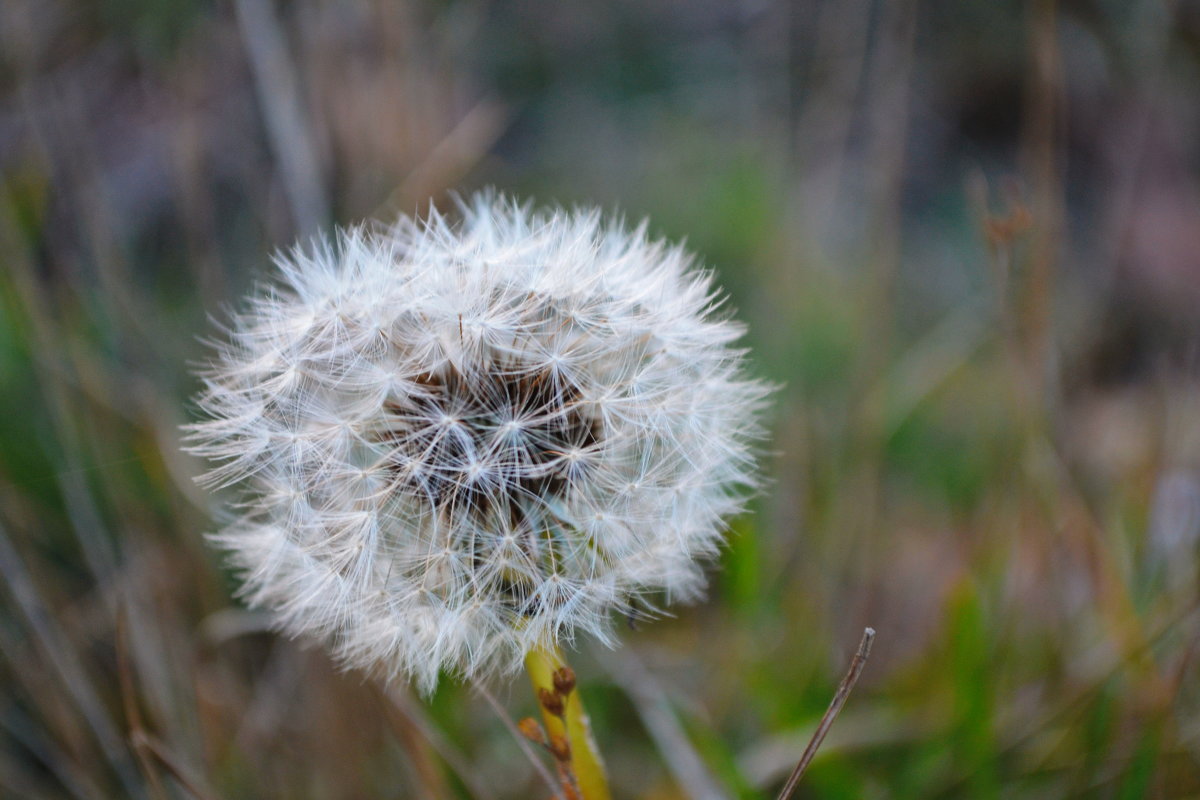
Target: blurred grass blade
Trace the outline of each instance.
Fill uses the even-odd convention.
[[[144,798],[144,792],[136,779],[129,752],[122,744],[123,738],[87,678],[66,637],[53,621],[35,586],[10,541],[4,526],[0,523],[0,574],[31,632],[41,648],[49,666],[77,707],[130,798]]]
[[[668,696],[651,673],[631,649],[627,648],[619,651],[599,653],[600,657],[616,681],[630,698],[633,706],[675,779],[687,797],[699,800],[723,800],[731,796],[717,782],[687,736],[671,708]]]

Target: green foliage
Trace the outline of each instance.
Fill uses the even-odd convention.
[[[979,677],[986,674],[994,656],[991,650],[989,632],[996,629],[987,619],[976,591],[968,582],[954,589],[949,600],[948,617],[950,652],[947,666],[953,684],[954,710],[950,741],[956,767],[968,776],[967,790],[972,798],[994,798],[1002,796],[996,761],[997,748],[994,733],[995,702],[992,683]]]

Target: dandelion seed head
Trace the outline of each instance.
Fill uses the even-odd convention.
[[[332,241],[278,258],[276,280],[256,292],[217,349],[197,402],[205,419],[189,427],[189,449],[215,462],[202,480],[211,487],[236,486],[241,494],[235,521],[214,537],[242,573],[247,601],[275,612],[283,629],[327,642],[344,663],[412,679],[429,692],[443,670],[470,678],[516,667],[529,649],[585,632],[610,642],[613,616],[643,613],[655,596],[687,600],[703,588],[702,566],[721,545],[725,519],[738,512],[754,479],[753,456],[765,386],[744,376],[744,353],[731,346],[743,330],[720,309],[721,296],[685,250],[604,220],[596,211],[538,211],[486,192],[461,203],[459,220],[402,218],[389,228],[345,230]]]

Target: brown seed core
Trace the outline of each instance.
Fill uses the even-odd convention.
[[[425,497],[436,511],[465,511],[481,515],[503,508],[516,515],[529,501],[561,494],[574,474],[587,466],[571,455],[589,452],[601,438],[601,423],[584,412],[579,389],[548,370],[530,371],[500,363],[466,373],[452,367],[414,377],[410,394],[389,398],[383,406],[385,421],[373,439],[392,447],[388,462],[401,490]]]

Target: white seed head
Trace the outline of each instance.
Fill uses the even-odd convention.
[[[742,352],[732,346],[743,330],[720,311],[722,297],[686,251],[602,220],[597,211],[538,212],[486,192],[460,204],[461,220],[403,218],[386,230],[347,230],[330,243],[278,259],[278,279],[257,292],[218,347],[197,402],[206,419],[189,427],[189,449],[216,462],[202,480],[211,487],[238,485],[243,495],[234,520],[214,538],[232,554],[250,604],[273,609],[285,630],[325,640],[344,663],[410,677],[429,692],[443,669],[469,678],[517,666],[528,649],[585,631],[610,642],[613,614],[643,613],[654,600],[693,599],[703,587],[702,562],[718,552],[726,518],[738,511],[753,477],[754,442],[766,387],[744,376]]]

